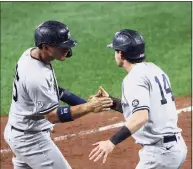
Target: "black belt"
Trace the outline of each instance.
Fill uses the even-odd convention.
[[[13,126],[11,126],[11,129],[13,129],[20,132],[44,132],[49,130],[50,129],[46,129],[39,131],[32,131],[22,130],[17,128]]]
[[[175,135],[171,135],[173,136],[164,136],[163,141],[163,143],[168,143],[169,142],[176,141],[177,143],[177,139]]]
[[[177,143],[177,139],[175,135],[172,135],[168,136],[164,136],[163,139],[163,143],[168,143],[169,142],[176,141]],[[140,144],[141,146],[150,145],[155,145],[158,143],[153,143],[155,144]]]

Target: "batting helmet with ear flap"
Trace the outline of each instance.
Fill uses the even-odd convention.
[[[70,49],[68,55],[68,56],[72,56],[72,52],[71,48],[73,48],[77,43],[77,41],[72,39],[70,35],[70,32],[67,26],[64,24],[60,22],[56,21],[46,21],[39,25],[35,30],[34,36],[35,46],[39,47],[40,46],[43,44],[46,44],[54,46],[61,48],[65,48]]]
[[[70,48],[68,52],[66,57],[68,58],[72,56],[72,49]]]
[[[145,58],[145,43],[143,37],[136,31],[127,29],[123,29],[118,32],[116,32],[114,38],[113,37],[113,42],[110,44],[106,46],[115,50],[124,52],[126,58],[134,60]]]

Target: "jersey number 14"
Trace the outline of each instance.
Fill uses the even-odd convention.
[[[173,97],[171,88],[167,79],[165,75],[166,74],[162,74],[162,77],[164,85],[164,89],[166,93],[167,94],[171,93],[171,97],[172,101],[174,101],[174,97]],[[159,87],[162,99],[161,102],[162,106],[164,104],[167,104],[167,101],[164,95],[163,89],[159,80],[157,76],[155,76],[155,80]]]

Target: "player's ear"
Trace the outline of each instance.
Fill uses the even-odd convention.
[[[49,45],[45,44],[42,44],[42,49],[46,51],[50,50],[49,49]]]
[[[47,55],[51,56],[52,54],[51,46],[50,46],[46,44],[42,44],[42,51]]]
[[[42,44],[41,46],[43,50],[46,50],[47,49],[47,45],[46,44]]]

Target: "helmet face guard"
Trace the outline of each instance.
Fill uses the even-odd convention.
[[[111,48],[115,50],[122,51],[124,54],[126,58],[134,60],[140,59],[145,57],[145,53],[144,55],[145,49],[145,43],[143,38],[140,34],[135,31],[126,29],[124,29],[119,32],[115,33],[115,35],[111,44],[107,45],[108,48]]]

